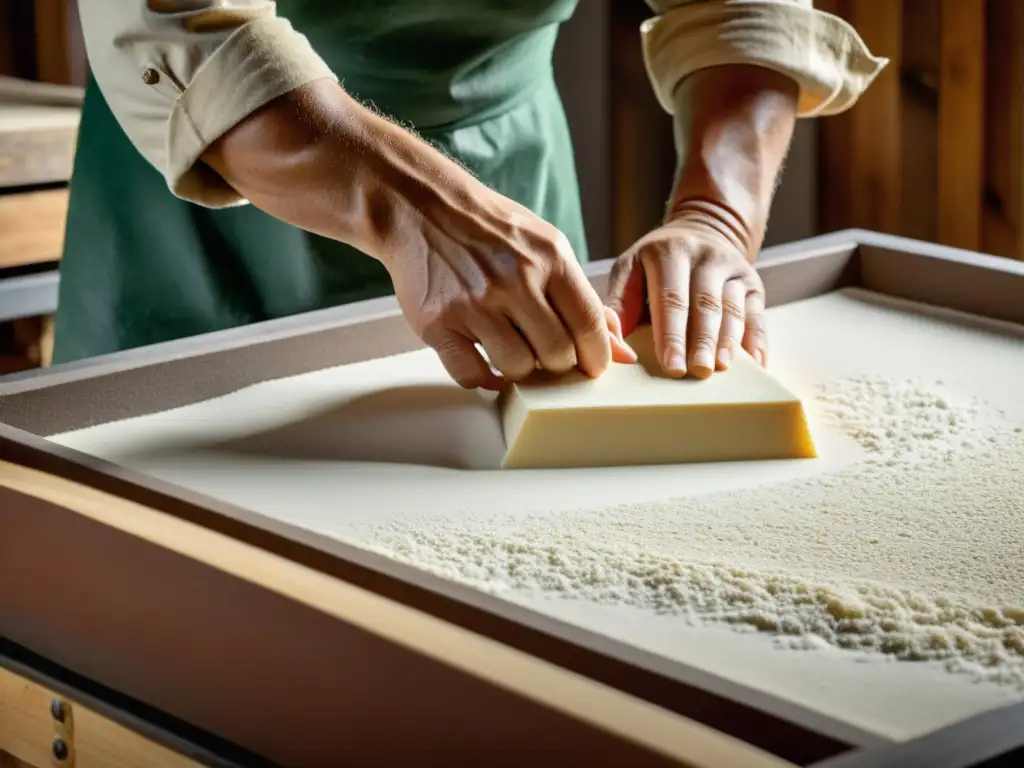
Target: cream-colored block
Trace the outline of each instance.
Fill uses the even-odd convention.
[[[804,458],[817,456],[800,399],[761,367],[746,352],[739,352],[729,369],[702,380],[691,378],[676,379],[665,376],[657,363],[650,326],[642,326],[627,339],[639,355],[638,364],[615,364],[601,377],[593,380],[577,372],[559,377],[541,373],[527,381],[510,386],[499,399],[507,449],[501,466],[508,468],[562,468]]]

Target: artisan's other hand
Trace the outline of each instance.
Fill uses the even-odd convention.
[[[753,265],[763,242],[770,205],[781,166],[791,139],[796,113],[798,90],[796,83],[778,72],[751,66],[733,65],[703,69],[682,80],[675,92],[676,142],[680,157],[676,181],[664,225],[643,237],[614,264],[606,303],[619,314],[626,335],[640,320],[646,302],[650,310],[657,353],[666,374],[705,377],[724,368],[741,345],[764,366],[766,359],[764,287]]]
[[[727,367],[740,346],[764,366],[767,352],[764,311],[765,299],[763,284],[741,244],[707,210],[680,214],[643,237],[614,262],[606,304],[620,316],[622,329],[627,336],[642,319],[645,307],[649,307],[658,359],[666,373],[681,376],[687,373],[703,378]]]
[[[401,241],[393,239],[389,255],[383,260],[391,273],[400,305],[416,333],[436,351],[449,374],[463,387],[497,389],[505,380],[518,381],[533,373],[537,366],[559,374],[577,367],[592,378],[603,374],[612,359],[632,362],[632,353],[622,340],[617,317],[604,307],[561,232],[529,210],[460,173],[453,180],[423,195],[417,218],[401,224]],[[477,348],[477,342],[486,353],[490,366]]]

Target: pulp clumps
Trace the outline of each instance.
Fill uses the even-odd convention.
[[[866,460],[829,474],[745,489],[595,510],[537,515],[510,525],[438,523],[425,530],[394,525],[374,533],[375,549],[441,575],[503,596],[543,592],[608,604],[626,604],[686,618],[770,633],[785,647],[805,649],[828,647],[866,652],[903,660],[941,660],[949,670],[1024,689],[1024,584],[1019,575],[1024,556],[1024,500],[1018,475],[1024,463],[1024,429],[981,400],[957,398],[940,383],[857,377],[833,381],[819,390],[815,399],[829,425],[859,443]]]

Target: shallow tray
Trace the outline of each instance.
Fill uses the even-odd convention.
[[[160,742],[212,765],[275,763],[289,765],[386,764],[536,764],[746,766],[795,764],[886,754],[887,741],[818,713],[338,542],[47,442],[46,436],[191,404],[261,382],[420,348],[392,299],[381,299],[0,379],[0,470],[0,652],[15,671],[69,694]],[[849,286],[1024,325],[1024,264],[861,231],[846,231],[765,251],[759,266],[772,307]],[[1019,724],[1005,752],[1024,744],[1024,704],[967,720],[958,733],[982,733],[999,723]],[[899,746],[906,766],[934,753],[946,731]],[[609,263],[588,265],[592,281],[603,290]],[[959,768],[991,755],[968,750]]]

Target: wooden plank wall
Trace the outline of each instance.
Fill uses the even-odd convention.
[[[862,227],[1015,258],[1024,258],[1024,151],[1024,1],[1009,0],[818,0],[816,6],[850,20],[875,53],[889,57],[892,62],[851,112],[821,120],[819,165],[820,227],[823,232],[848,227]]]

